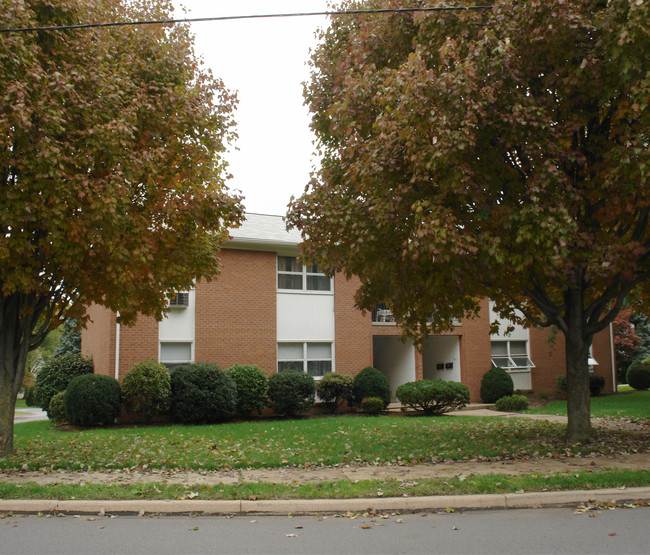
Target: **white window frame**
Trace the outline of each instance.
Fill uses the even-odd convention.
[[[493,367],[500,367],[509,372],[530,372],[531,370],[535,366],[530,357],[530,345],[528,340],[514,339],[510,339],[508,340],[491,340],[491,360]],[[525,354],[515,353],[511,353],[511,343],[524,343],[526,348]],[[494,343],[505,344],[506,346],[506,354],[494,354],[492,351],[492,347]],[[525,365],[517,364],[514,359],[522,359],[525,358],[528,364]],[[495,359],[507,359],[509,365],[505,366],[501,363],[495,362]]]
[[[179,366],[186,364],[192,363],[194,360],[194,341],[159,341],[159,361],[166,366],[171,370]],[[169,344],[182,345],[189,345],[190,349],[190,356],[189,360],[182,359],[175,360],[167,359],[163,359],[163,345],[171,345]]]
[[[314,272],[308,271],[310,267],[305,265],[300,261],[296,259],[296,263],[300,266],[300,271],[294,271],[280,270],[280,258],[291,258],[295,259],[296,257],[290,255],[278,254],[276,257],[276,282],[277,290],[283,292],[318,294],[333,295],[333,282],[332,278],[329,278],[329,290],[308,289],[308,278],[311,277],[327,277],[323,272]],[[301,278],[301,283],[302,287],[293,289],[289,288],[281,288],[279,282],[279,275],[300,276]]]
[[[276,360],[277,358],[276,373],[281,371],[279,367],[281,362],[300,362],[302,365],[302,372],[309,374],[309,362],[330,362],[330,371],[323,374],[323,376],[313,375],[312,376],[315,380],[319,380],[325,375],[335,372],[334,357],[334,343],[330,341],[282,341],[277,343],[277,347]],[[297,358],[280,358],[280,345],[300,345],[302,349],[302,357],[300,360]],[[309,358],[308,353],[308,349],[309,345],[328,345],[330,348],[330,357],[328,358],[321,357],[313,358]]]
[[[189,307],[189,295],[190,297],[189,291],[183,291],[177,293],[174,295],[169,297],[169,306],[172,308],[177,308],[184,309]]]

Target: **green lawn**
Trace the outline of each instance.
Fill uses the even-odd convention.
[[[268,468],[290,466],[353,464],[405,464],[458,460],[493,460],[534,457],[551,457],[566,453],[614,453],[627,449],[630,438],[623,432],[606,432],[595,444],[567,446],[563,440],[565,425],[527,419],[461,416],[429,417],[378,417],[345,416],[294,420],[259,421],[200,426],[184,426],[180,425],[64,431],[56,430],[48,421],[15,425],[15,454],[0,460],[0,468],[55,469],[105,469],[160,468],[206,470],[229,468]]]
[[[614,395],[591,397],[591,414],[595,417],[601,417],[605,416],[614,417],[637,418],[650,419],[650,391],[634,391],[619,393]],[[551,401],[546,407],[535,409],[530,409],[524,412],[536,414],[552,414],[567,415],[566,401]]]
[[[21,408],[28,408],[24,399],[18,399],[17,398],[15,407],[16,409]]]

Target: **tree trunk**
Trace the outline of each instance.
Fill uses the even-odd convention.
[[[13,449],[14,414],[17,395],[23,380],[29,347],[30,338],[36,321],[42,310],[34,309],[30,312],[25,310],[25,298],[19,294],[14,294],[7,297],[0,297],[0,458],[12,454]],[[27,312],[26,317],[22,312]]]
[[[586,320],[583,305],[583,288],[577,287],[568,291],[565,297],[567,308],[567,326],[564,332],[566,343],[567,408],[568,423],[566,440],[571,443],[589,443],[595,439],[591,425],[588,356],[591,343],[593,337],[585,335],[586,327]]]

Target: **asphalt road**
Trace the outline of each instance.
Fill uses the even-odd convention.
[[[396,554],[400,553],[485,554],[600,554],[648,554],[650,543],[650,506],[610,510],[579,512],[569,508],[481,511],[395,515],[324,517],[172,517],[46,516],[9,516],[0,521],[0,553],[5,554],[83,554],[128,553],[141,554],[245,553],[256,554]]]

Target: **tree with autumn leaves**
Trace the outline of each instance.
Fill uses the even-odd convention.
[[[225,186],[226,168],[223,154],[234,135],[232,114],[237,99],[199,65],[187,26],[147,26],[0,33],[0,204],[0,456],[12,452],[15,399],[23,377],[27,353],[41,344],[49,331],[68,317],[83,318],[88,305],[96,302],[118,313],[121,322],[133,322],[138,313],[163,316],[168,292],[189,288],[195,279],[215,277],[219,270],[219,248],[243,216],[239,198],[230,194]],[[2,29],[71,25],[83,23],[167,19],[172,8],[168,0],[3,0],[0,7]]]
[[[302,231],[304,257],[328,271],[358,276],[362,283],[355,300],[366,310],[386,299],[405,330],[416,338],[449,327],[452,318],[475,316],[482,298],[494,299],[501,316],[513,318],[522,313],[529,325],[554,326],[565,336],[570,442],[593,439],[589,408],[588,354],[592,338],[615,318],[629,292],[650,290],[650,166],[649,162],[650,86],[650,8],[644,0],[534,0],[523,2],[497,0],[486,10],[399,13],[333,18],[311,60],[312,74],[305,93],[323,162],[304,195],[292,201],[287,221]],[[433,1],[370,0],[345,3],[344,8],[436,7],[443,4]]]

